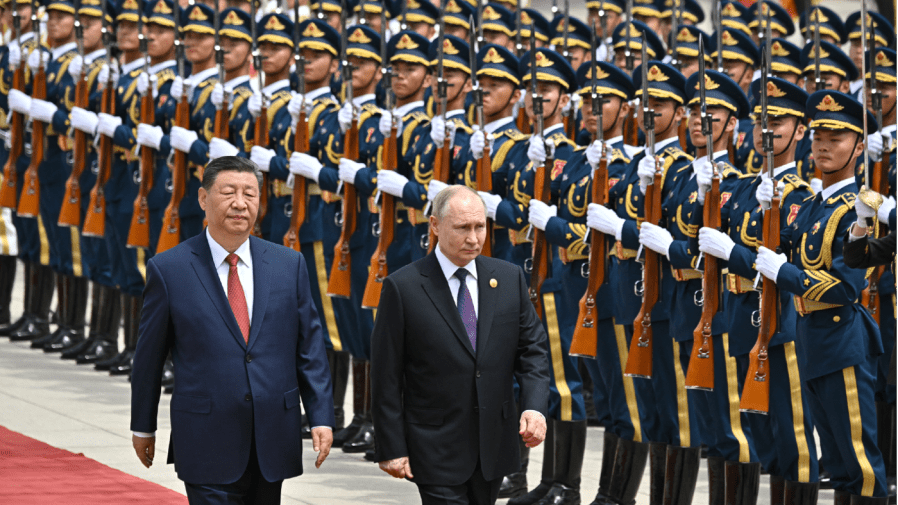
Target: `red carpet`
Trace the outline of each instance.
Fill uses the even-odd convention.
[[[56,448],[0,426],[0,501],[4,504],[89,504],[93,505],[112,504],[187,504],[186,497],[176,492],[109,467],[84,456]],[[123,452],[130,449],[123,445]]]

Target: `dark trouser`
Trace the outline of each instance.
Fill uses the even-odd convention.
[[[272,483],[265,480],[259,467],[255,443],[253,438],[248,466],[243,475],[235,482],[227,484],[194,484],[185,482],[186,494],[191,505],[275,505],[280,504],[282,481]]]
[[[501,478],[489,481],[484,478],[479,462],[473,474],[466,482],[453,486],[429,485],[417,484],[423,505],[494,505],[498,497],[499,488],[502,480]]]

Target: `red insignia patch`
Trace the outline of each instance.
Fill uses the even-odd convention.
[[[553,168],[551,174],[551,179],[553,180],[557,178],[561,174],[566,163],[566,160],[555,160]]]
[[[457,156],[461,149],[461,146],[455,146],[453,150],[453,158]]]
[[[737,144],[737,148],[742,146],[743,143],[745,138],[746,134],[745,132],[740,132],[738,137]]]
[[[620,179],[614,178],[609,178],[608,181],[608,188],[611,189],[619,180]]]
[[[375,131],[375,128],[371,127],[373,128],[369,128],[366,135],[366,142],[370,142],[371,139]]]
[[[165,104],[167,100],[168,96],[167,95],[163,95],[159,97],[159,104],[157,105],[161,106]]]
[[[812,230],[812,234],[816,234],[819,230],[821,224],[819,221],[813,226]]]
[[[725,205],[732,195],[732,193],[730,192],[725,192],[720,194],[720,206],[721,208]]]
[[[688,200],[690,204],[691,203],[694,203],[697,199],[697,192],[695,191],[693,191],[689,196]]]
[[[800,209],[800,205],[796,204],[792,204],[790,207],[790,212],[787,218],[787,225],[791,225],[793,223],[797,216]]]

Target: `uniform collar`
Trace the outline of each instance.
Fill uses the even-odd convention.
[[[150,66],[149,72],[154,75],[167,68],[171,66],[175,66],[177,62],[173,59],[169,60]]]
[[[821,190],[821,195],[824,201],[828,200],[832,196],[847,186],[855,182],[855,178],[852,176]]]
[[[376,98],[376,94],[371,93],[359,96],[353,98],[353,103],[356,107],[360,107],[370,102],[373,102]]]
[[[305,99],[310,102],[312,102],[318,99],[323,97],[331,92],[331,88],[328,86],[322,86],[305,94]]]
[[[563,130],[564,124],[560,123],[544,129],[543,132],[543,137],[546,138],[550,135],[555,134],[553,133],[557,130]]]
[[[623,137],[624,136],[621,135],[608,139],[605,140],[605,143],[610,144],[612,145],[623,141]]]
[[[394,109],[394,113],[402,117],[414,109],[419,107],[423,107],[424,102],[419,100],[420,101],[415,101],[402,106],[398,107]]]
[[[661,141],[656,142],[654,148],[655,146],[655,152],[656,154],[661,150],[679,141],[678,137],[675,136],[668,139]]]
[[[275,93],[279,91],[284,88],[288,87],[290,83],[288,79],[283,79],[276,82],[266,86],[262,90],[266,97],[271,97]]]
[[[213,264],[216,269],[223,263],[229,254],[225,249],[212,238],[207,228],[205,233],[207,238],[213,260]],[[248,238],[244,243],[242,243],[234,253],[238,256],[239,260],[252,269],[252,260],[250,248],[250,242]]]
[[[20,46],[25,44],[24,43],[30,40],[34,37],[34,32],[30,32],[22,34],[21,34],[17,41],[18,42]]]
[[[250,77],[249,75],[243,75],[226,82],[223,88],[229,92],[234,90],[238,86],[244,83],[249,81]]]
[[[716,162],[722,161],[727,162],[729,161],[729,157],[728,150],[725,149],[725,150],[714,152],[713,156],[713,160]],[[726,159],[721,159],[724,158]]]
[[[792,162],[786,164],[779,167],[774,168],[774,178],[779,179],[788,171],[796,167],[796,162],[792,161]],[[764,173],[763,169],[761,173]]]
[[[476,260],[473,260],[463,267],[459,267],[453,263],[443,254],[439,245],[435,249],[435,254],[443,273],[447,280],[451,279],[459,268],[463,268],[468,271],[471,276],[476,280],[477,278]]]
[[[106,55],[106,48],[101,48],[84,56],[84,63],[89,65],[99,58]]]
[[[61,56],[66,53],[70,51],[75,50],[77,46],[76,42],[71,42],[59,47],[55,48],[51,50],[52,60],[57,60]]]
[[[514,119],[510,116],[485,124],[484,129],[488,133],[493,133],[501,129],[506,125],[511,124]]]
[[[185,84],[189,84],[191,86],[195,86],[218,74],[218,70],[217,66],[213,66],[212,68],[207,69],[195,74],[191,74],[186,80],[185,78]]]
[[[464,109],[456,109],[454,110],[448,111],[445,116],[447,118],[456,117],[454,116],[464,115],[465,111]]]
[[[144,58],[139,58],[135,60],[121,65],[121,73],[124,75],[128,74],[133,71],[144,66],[145,62]]]

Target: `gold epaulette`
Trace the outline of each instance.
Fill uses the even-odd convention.
[[[695,159],[690,155],[684,151],[678,146],[670,146],[664,149],[663,153],[665,157],[672,157],[674,160],[685,159],[691,162]]]
[[[627,157],[622,149],[612,148],[612,163],[619,161],[628,164],[631,162],[631,159]]]
[[[370,118],[380,113],[380,109],[375,105],[370,103],[362,105],[359,115],[358,124],[360,125]]]
[[[509,128],[504,130],[493,133],[494,138],[497,139],[501,138],[503,136],[507,136],[510,140],[514,142],[518,142],[529,138],[529,136],[522,133],[515,128]]]
[[[469,135],[473,133],[473,129],[465,123],[463,119],[459,117],[450,118],[456,126],[456,131],[463,131]]]
[[[557,132],[549,136],[549,140],[553,141],[556,147],[564,144],[568,144],[576,148],[577,144],[567,137],[563,132]]]
[[[156,74],[157,86],[157,90],[164,84],[170,81],[173,81],[177,76],[172,67],[168,67],[160,71]]]

